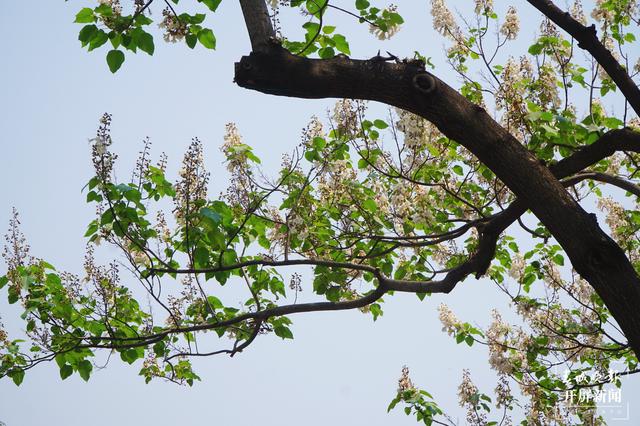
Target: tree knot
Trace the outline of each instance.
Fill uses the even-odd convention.
[[[437,85],[436,80],[430,73],[426,72],[420,72],[415,74],[412,80],[413,87],[424,94],[430,94],[435,90]]]

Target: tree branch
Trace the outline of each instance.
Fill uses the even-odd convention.
[[[624,331],[636,353],[640,354],[640,316],[636,315],[636,306],[640,306],[640,280],[624,252],[598,225],[592,218],[567,192],[552,172],[500,125],[482,108],[472,103],[455,90],[417,64],[408,63],[390,63],[377,60],[353,60],[342,56],[326,60],[302,58],[292,55],[280,46],[272,45],[268,52],[253,52],[236,63],[235,81],[242,87],[276,95],[306,98],[352,98],[378,101],[410,111],[432,122],[446,136],[468,149],[509,187],[549,230],[568,254],[575,269],[594,287]]]
[[[275,38],[275,34],[266,4],[264,0],[239,0],[252,47],[252,51],[257,52],[261,52],[268,51],[270,45]]]
[[[624,128],[607,132],[592,144],[584,147],[569,156],[550,166],[553,173],[559,178],[564,178],[579,172],[618,151],[628,151],[640,153],[640,132],[634,131],[628,128]]]
[[[562,181],[567,185],[571,185],[587,179],[594,180],[610,184],[625,190],[639,197],[640,197],[640,186],[637,185],[622,178],[599,172],[587,172],[583,173],[580,173]]]
[[[636,113],[640,116],[640,90],[631,78],[625,68],[619,63],[608,49],[598,40],[595,24],[588,27],[584,26],[569,14],[558,7],[550,0],[526,0],[533,6],[557,25],[578,41],[578,46],[583,49],[588,51],[612,79],[620,89],[623,94]]]

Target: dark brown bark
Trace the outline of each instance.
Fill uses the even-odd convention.
[[[443,134],[464,146],[493,171],[520,199],[510,214],[514,214],[527,206],[551,232],[567,253],[576,271],[593,286],[619,324],[635,353],[640,356],[640,316],[637,311],[640,306],[640,279],[621,248],[599,227],[597,223],[567,192],[556,176],[574,173],[582,169],[576,167],[599,153],[586,150],[572,158],[553,167],[554,171],[544,165],[482,108],[470,102],[455,90],[417,64],[409,63],[388,63],[376,57],[369,60],[353,60],[346,57],[337,57],[325,60],[302,58],[291,54],[273,42],[269,48],[242,58],[236,65],[235,80],[239,86],[274,95],[307,98],[350,98],[377,101],[413,112],[435,124]],[[496,230],[485,230],[493,237]],[[479,271],[470,269],[466,273]]]
[[[243,15],[252,46],[252,51],[257,52],[268,50],[270,41],[275,37],[275,33],[271,21],[265,1],[245,0],[240,0]]]

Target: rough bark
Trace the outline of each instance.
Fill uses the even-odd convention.
[[[455,90],[416,63],[390,63],[375,57],[369,60],[357,60],[341,57],[323,60],[297,57],[272,42],[267,49],[245,56],[236,64],[235,81],[239,86],[269,94],[303,98],[350,98],[377,101],[413,112],[435,124],[443,134],[464,146],[493,171],[519,198],[523,204],[517,208],[528,207],[550,231],[567,253],[576,271],[593,286],[619,324],[635,353],[640,356],[640,316],[637,310],[640,305],[640,279],[621,248],[599,227],[594,217],[586,212],[568,193],[549,167],[543,164],[482,108],[470,102]],[[581,161],[575,160],[573,164],[566,163],[555,167],[570,170]]]
[[[251,43],[253,52],[267,51],[270,45],[270,41],[274,38],[275,34],[265,1],[245,0],[240,0],[240,4],[242,9],[244,19]]]

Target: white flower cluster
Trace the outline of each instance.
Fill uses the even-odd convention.
[[[533,74],[531,62],[524,56],[517,60],[512,57],[509,58],[501,74],[502,82],[496,95],[496,107],[504,111],[502,118],[502,125],[521,141],[525,135],[525,126],[524,119],[527,113],[525,97],[525,87],[533,78]]]
[[[308,148],[312,147],[313,138],[320,137],[324,138],[325,134],[322,122],[314,115],[308,125],[303,129],[302,136],[302,143]]]
[[[475,405],[475,397],[478,393],[478,389],[476,385],[472,382],[470,375],[470,371],[464,368],[462,381],[458,388],[458,394],[460,405],[463,405],[471,403]]]
[[[374,200],[381,214],[385,216],[389,215],[391,208],[391,203],[387,193],[387,190],[384,184],[382,179],[373,179],[371,183],[371,189],[374,193]]]
[[[400,24],[393,23],[392,25],[387,25],[386,30],[382,30],[379,26],[370,25],[369,28],[370,33],[374,34],[379,40],[386,40],[391,38],[400,31]],[[382,13],[384,15],[386,11],[386,13],[391,12],[395,13],[397,10],[397,6],[393,5],[389,5]]]
[[[227,169],[231,174],[231,182],[226,195],[227,199],[233,204],[247,207],[249,203],[249,197],[253,187],[251,179],[251,170],[248,161],[248,157],[247,152],[251,149],[245,145],[235,123],[228,123],[225,127],[224,141],[220,149],[226,157]]]
[[[519,253],[515,253],[511,260],[511,267],[509,271],[509,276],[516,280],[520,280],[524,272],[526,265],[525,258]]]
[[[237,165],[236,162],[240,162],[244,163],[246,159],[238,155],[238,149],[236,149],[244,143],[235,123],[227,123],[225,126],[225,134],[223,139],[224,141],[221,150],[229,162],[227,163],[227,169],[232,172]]]
[[[293,210],[289,213],[287,221],[290,235],[296,235],[297,239],[304,240],[308,237],[308,229],[304,222],[304,220],[300,214]]]
[[[587,25],[587,20],[584,11],[582,3],[580,0],[576,0],[573,4],[570,10],[570,13],[574,19],[575,19],[583,25]]]
[[[106,5],[110,7],[115,15],[120,15],[122,12],[122,7],[120,3],[120,0],[98,0],[99,5]]]
[[[461,323],[450,308],[446,304],[442,303],[438,306],[439,318],[443,326],[442,331],[447,331],[448,335],[453,336],[461,325]]]
[[[598,206],[601,211],[606,212],[606,222],[610,229],[614,237],[619,237],[621,233],[620,227],[627,225],[627,222],[624,207],[619,203],[615,201],[610,197],[603,197],[598,200]]]
[[[560,66],[565,66],[570,59],[573,52],[572,49],[571,44],[566,41],[563,37],[563,33],[558,28],[549,18],[543,20],[540,26],[540,30],[541,36],[548,37],[552,37],[558,39],[558,43],[554,44],[553,49],[553,53],[549,58]]]
[[[181,223],[194,213],[196,208],[194,204],[195,200],[206,200],[209,175],[204,165],[204,159],[202,143],[199,139],[194,138],[188,148],[183,158],[182,167],[179,172],[180,178],[175,186],[176,192],[175,202],[176,206],[174,213],[177,220]]]
[[[558,94],[558,84],[555,71],[550,65],[544,65],[539,68],[539,72],[537,82],[537,95],[541,106],[548,108],[557,108],[562,104]]]
[[[404,134],[404,145],[410,149],[415,151],[424,149],[429,141],[429,136],[427,132],[428,121],[417,115],[401,109],[396,108],[396,112],[398,116],[398,120],[396,123],[396,128]]]
[[[493,0],[475,0],[475,12],[476,14],[489,13],[493,11]]]
[[[338,202],[350,193],[351,182],[355,180],[357,175],[350,162],[346,160],[332,160],[324,169],[318,180],[317,190],[321,201],[331,203]]]
[[[358,101],[354,101],[350,99],[344,99],[337,101],[334,107],[332,118],[335,125],[340,134],[351,137],[355,136],[359,130],[359,113],[362,113],[364,109],[364,103]]]
[[[169,8],[165,8],[162,13],[164,17],[158,26],[165,31],[163,37],[166,42],[175,43],[184,39],[184,38],[188,33],[188,29],[187,25],[178,18],[174,14]]]
[[[510,326],[503,321],[501,316],[498,311],[494,309],[492,312],[492,316],[493,320],[489,328],[486,333],[487,341],[489,349],[489,364],[493,369],[502,374],[510,374],[513,370],[513,366],[507,354],[506,338],[510,331]]]
[[[416,223],[429,223],[433,221],[433,215],[431,211],[433,200],[429,193],[424,186],[418,185],[402,178],[392,188],[391,195],[389,200],[391,209],[394,214],[394,222],[397,227],[401,228],[403,223],[410,220]]]
[[[398,393],[401,393],[406,391],[415,389],[415,387],[412,382],[409,376],[409,369],[407,366],[403,366],[401,376],[399,380],[398,381]]]
[[[511,392],[510,386],[506,375],[501,374],[499,377],[498,383],[494,391],[496,395],[496,408],[506,407],[510,406],[513,400],[513,396]],[[511,425],[511,421],[508,417],[505,423],[502,423],[506,425]]]
[[[471,380],[469,369],[464,369],[462,381],[458,388],[459,404],[467,409],[466,419],[468,424],[477,425],[487,425],[487,417],[485,413],[477,410],[479,389],[477,387]]]
[[[512,5],[508,9],[504,22],[500,29],[500,33],[504,35],[508,40],[513,40],[517,37],[520,27],[520,22],[516,10]]]
[[[458,34],[460,30],[451,11],[448,9],[444,0],[431,0],[431,14],[433,18],[433,23],[434,29],[443,35],[449,37],[453,34]]]
[[[614,11],[609,7],[605,7],[605,3],[609,2],[605,0],[596,0],[595,5],[590,16],[597,21],[603,23],[603,27],[608,26],[607,24],[613,21],[614,17]]]

